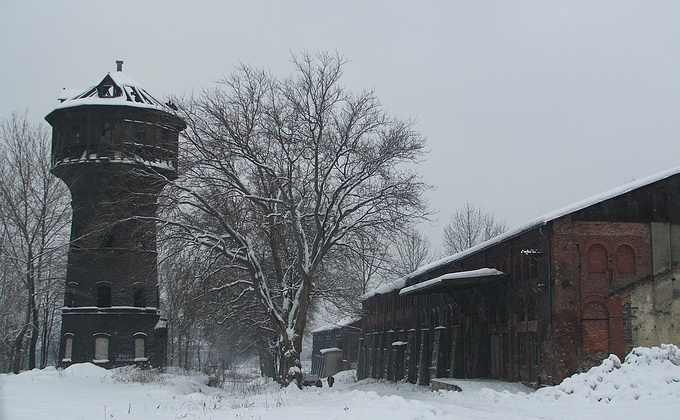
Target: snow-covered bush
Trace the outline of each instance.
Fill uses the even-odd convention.
[[[142,383],[150,383],[165,384],[165,379],[161,372],[157,369],[145,369],[135,366],[127,366],[113,369],[112,379],[116,382],[127,383],[133,382]]]

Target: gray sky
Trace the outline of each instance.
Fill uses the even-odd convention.
[[[441,231],[451,212],[467,201],[491,211],[511,228],[560,207],[639,178],[680,165],[680,2],[674,1],[348,1],[91,1],[0,1],[0,117],[8,118],[12,112],[28,110],[30,119],[38,123],[55,105],[60,89],[93,86],[115,67],[115,59],[125,60],[125,71],[158,98],[191,93],[230,73],[240,61],[284,77],[291,73],[290,52],[336,50],[350,60],[342,82],[355,92],[372,87],[391,115],[417,121],[417,129],[427,137],[429,153],[420,170],[425,180],[438,188],[427,196],[432,208],[439,211],[437,225],[424,227],[434,246],[439,246]]]

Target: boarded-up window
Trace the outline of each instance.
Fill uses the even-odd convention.
[[[606,307],[598,303],[590,303],[584,308],[583,313],[582,327],[583,329],[583,340],[584,350],[589,353],[602,352],[609,352],[609,319]]]
[[[95,337],[95,355],[94,359],[101,362],[108,361],[109,347],[109,341],[108,337]]]
[[[608,261],[607,252],[603,245],[598,244],[594,244],[589,248],[588,253],[588,269],[590,273],[604,273],[608,266]]]
[[[71,361],[72,357],[73,339],[73,337],[69,336],[65,338],[64,356],[64,360],[67,361]]]
[[[617,269],[619,273],[626,274],[630,274],[635,273],[635,254],[633,248],[627,245],[623,245],[618,248],[617,253]]]
[[[142,358],[146,356],[145,353],[145,339],[142,337],[137,337],[134,339],[135,347],[135,358]]]

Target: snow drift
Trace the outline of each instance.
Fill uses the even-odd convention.
[[[668,344],[663,344],[659,347],[646,348],[640,347],[633,349],[631,353],[627,355],[623,363],[616,355],[611,355],[598,366],[591,368],[588,372],[576,374],[566,379],[559,385],[540,389],[530,397],[542,400],[554,400],[564,398],[578,398],[606,402],[624,400],[680,398],[680,351],[676,345]]]

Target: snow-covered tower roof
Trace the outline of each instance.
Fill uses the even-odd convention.
[[[170,103],[164,104],[152,95],[138,82],[123,72],[123,61],[117,61],[117,71],[106,75],[98,84],[85,90],[64,89],[58,99],[61,103],[56,109],[85,105],[122,105],[149,108],[165,109],[168,108],[177,109]]]

